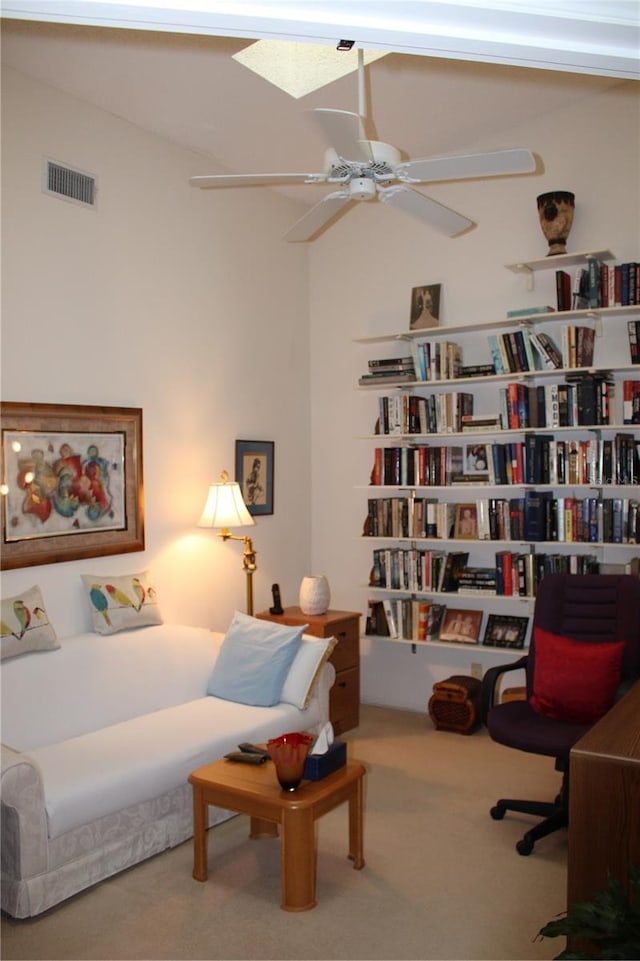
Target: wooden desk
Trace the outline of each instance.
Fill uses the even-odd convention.
[[[575,745],[570,754],[569,842],[567,904],[591,899],[594,894],[606,888],[607,872],[618,878],[628,891],[628,867],[631,862],[640,865],[640,682],[625,696]]]
[[[194,831],[194,878],[199,881],[207,881],[207,807],[212,804],[250,816],[250,838],[278,837],[278,825],[281,830],[281,859],[282,909],[290,911],[304,911],[315,907],[316,861],[315,820],[344,802],[349,804],[348,832],[349,838],[349,856],[356,870],[364,867],[363,844],[363,781],[366,768],[357,760],[348,760],[345,766],[318,781],[303,781],[299,788],[292,792],[283,791],[277,781],[274,765],[270,762],[257,766],[220,760],[194,771],[189,778],[193,791]]]

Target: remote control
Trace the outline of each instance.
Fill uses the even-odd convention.
[[[239,752],[231,752],[224,755],[225,759],[236,762],[258,765],[262,764],[268,760],[267,756],[237,751]]]
[[[245,753],[259,755],[268,758],[269,754],[268,750],[260,747],[249,742],[243,742],[238,745],[239,750]]]

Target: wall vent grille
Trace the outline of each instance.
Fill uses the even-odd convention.
[[[95,206],[96,184],[96,178],[91,175],[47,159],[44,168],[44,189],[47,193],[91,207]]]

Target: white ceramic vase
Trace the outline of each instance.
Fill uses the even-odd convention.
[[[303,577],[300,585],[299,596],[299,605],[303,614],[308,615],[316,615],[323,614],[328,610],[330,601],[330,588],[327,578],[323,575],[311,575]]]

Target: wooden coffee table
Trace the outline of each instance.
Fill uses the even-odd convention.
[[[194,831],[194,880],[207,881],[207,805],[214,805],[250,816],[250,838],[277,837],[279,824],[281,828],[281,857],[282,909],[290,911],[304,911],[315,907],[316,859],[315,820],[344,802],[349,802],[349,856],[357,870],[364,868],[363,845],[363,795],[365,766],[356,760],[348,760],[345,766],[319,781],[304,781],[295,792],[285,792],[279,787],[273,763],[269,761],[261,765],[236,763],[223,759],[197,769],[188,777],[193,789]]]

